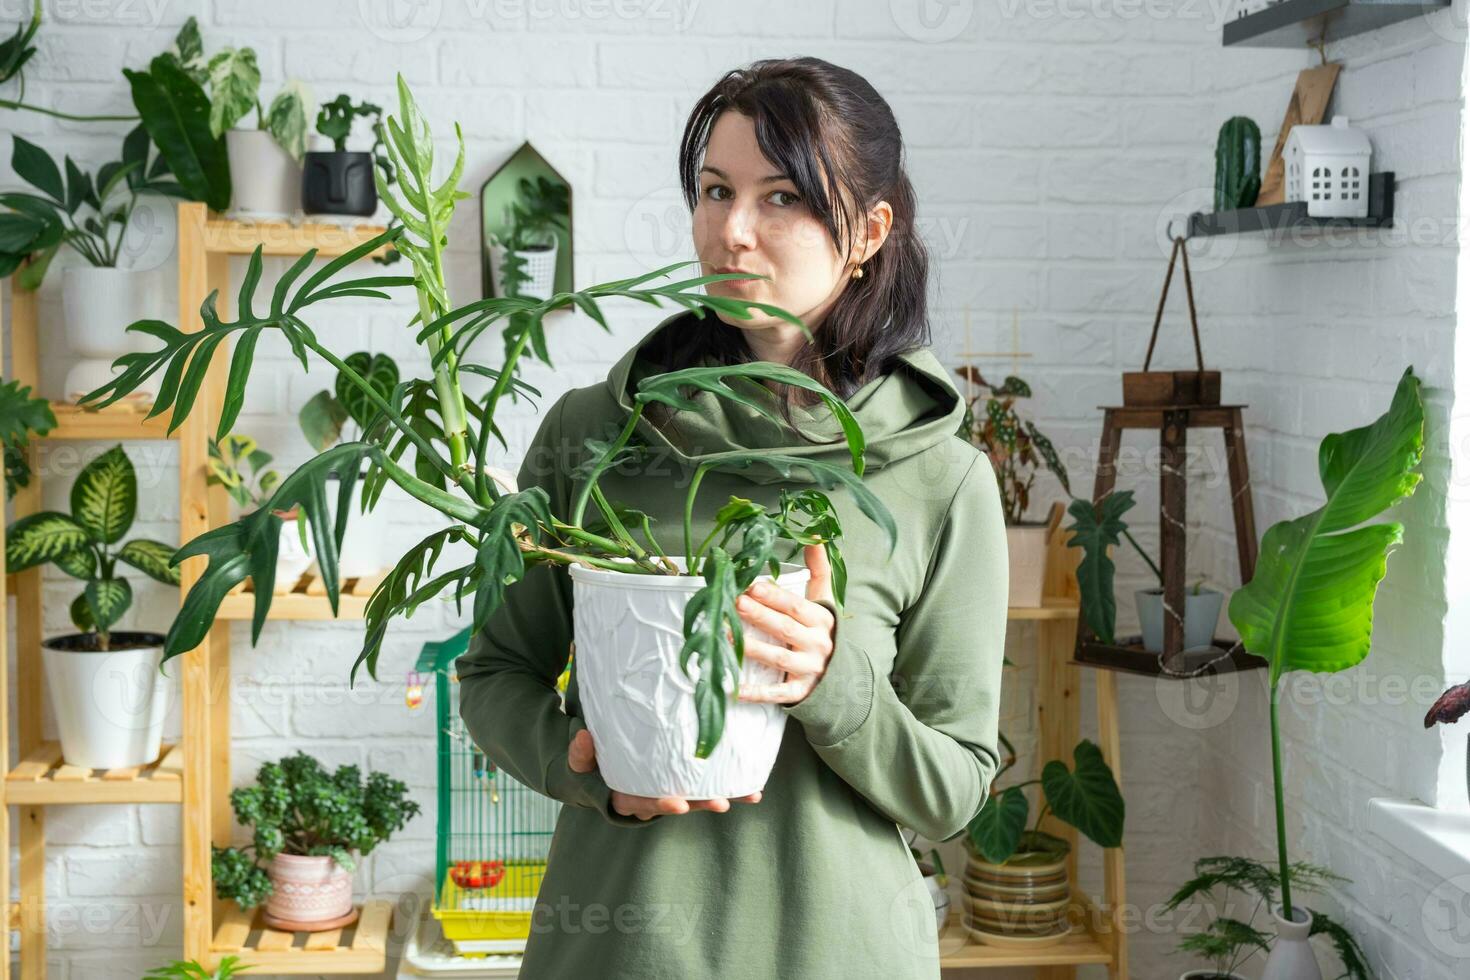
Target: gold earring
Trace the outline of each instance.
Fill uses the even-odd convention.
[[[864,271],[861,265],[857,265],[851,274],[851,279],[860,279],[864,276]]]

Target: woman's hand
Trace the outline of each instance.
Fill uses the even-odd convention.
[[[740,701],[792,704],[802,701],[815,687],[825,673],[834,649],[835,621],[832,611],[815,600],[833,601],[830,564],[823,546],[809,545],[804,548],[805,563],[811,572],[804,599],[771,582],[760,579],[737,599],[737,609],[746,625],[760,628],[785,644],[780,646],[754,638],[748,634],[744,638],[744,654],[785,672],[783,682],[767,685],[740,685]]]
[[[732,803],[758,803],[763,795],[760,791],[731,800],[721,797],[698,800],[690,800],[679,796],[651,797],[637,796],[611,790],[611,804],[615,812],[625,816],[635,816],[646,821],[657,815],[677,815],[699,810],[722,812],[729,810]],[[596,750],[590,731],[582,729],[575,734],[569,746],[568,765],[574,772],[587,773],[596,768]]]

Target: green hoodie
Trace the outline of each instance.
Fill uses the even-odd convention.
[[[861,387],[847,402],[867,436],[866,482],[895,515],[900,544],[890,557],[881,530],[861,514],[845,490],[828,491],[841,522],[849,585],[828,670],[805,701],[790,706],[783,742],[760,803],[639,820],[612,811],[608,788],[597,772],[576,774],[567,765],[569,743],[582,724],[575,658],[563,708],[555,684],[568,663],[572,629],[570,576],[561,566],[533,566],[458,662],[462,716],[470,733],[491,761],[520,781],[562,803],[520,976],[525,980],[825,980],[913,980],[939,977],[932,901],[898,827],[937,841],[960,835],[981,807],[998,764],[997,729],[1008,585],[1005,529],[995,475],[985,456],[957,434],[966,407],[931,350],[904,353],[893,371]],[[839,426],[825,405],[792,409],[801,430],[826,445],[810,445],[748,408],[700,391],[696,409],[675,415],[665,433],[642,417],[636,431],[653,451],[638,473],[615,469],[601,480],[607,497],[649,513],[664,550],[682,554],[683,503],[694,464],[737,450],[765,448],[851,467]],[[637,355],[658,332],[689,327],[688,313],[666,319],[614,365],[605,383],[568,391],[546,412],[519,474],[519,487],[544,486],[557,517],[568,518],[582,441],[621,424],[632,410],[631,386],[655,369]],[[734,493],[774,509],[783,480],[767,466],[744,471],[708,473],[701,484],[692,525],[695,542],[710,532],[714,511]]]

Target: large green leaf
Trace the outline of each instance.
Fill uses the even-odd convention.
[[[43,511],[17,519],[6,529],[6,572],[14,573],[54,560],[75,550],[87,547],[89,543],[88,532],[67,515],[52,511]]]
[[[26,140],[17,134],[13,136],[13,145],[11,165],[17,175],[58,203],[64,205],[67,195],[61,172],[54,160],[44,149]]]
[[[85,581],[91,579],[95,576],[97,568],[97,556],[95,550],[91,547],[81,547],[56,557],[53,561],[55,565],[68,575]]]
[[[218,137],[230,129],[256,106],[261,78],[254,49],[226,47],[211,58],[207,68],[210,92],[209,126],[213,136]]]
[[[889,509],[858,475],[850,470],[813,459],[770,453],[729,452],[719,454],[717,468],[734,470],[743,469],[756,464],[768,465],[785,479],[793,479],[798,468],[804,468],[818,487],[827,490],[843,487],[849,491],[860,511],[883,531],[888,545],[887,555],[891,556],[896,548],[898,537],[897,523]]]
[[[1016,852],[1029,815],[1029,805],[1023,790],[1018,787],[1010,787],[998,795],[991,796],[970,824],[968,830],[969,839],[980,855],[987,861],[994,864],[1003,863]]]
[[[695,754],[696,758],[708,758],[722,736],[728,702],[736,696],[743,658],[743,625],[735,603],[741,591],[735,582],[735,569],[727,552],[717,545],[712,547],[703,567],[704,586],[690,598],[685,608],[683,623],[684,642],[680,651],[680,666],[688,675],[690,658],[700,653],[700,670],[694,693],[698,730]]]
[[[1087,499],[1074,498],[1067,509],[1075,521],[1066,529],[1073,534],[1066,545],[1083,548],[1083,556],[1078,566],[1077,575],[1083,615],[1088,625],[1103,643],[1113,644],[1116,618],[1116,602],[1114,592],[1114,565],[1108,550],[1117,544],[1127,527],[1121,516],[1134,506],[1133,491],[1113,491],[1095,505]]]
[[[1423,477],[1416,470],[1423,453],[1424,412],[1417,378],[1409,368],[1402,376],[1387,412],[1368,426],[1326,436],[1319,449],[1319,471],[1327,498],[1323,506],[1305,516],[1276,523],[1264,534],[1253,579],[1230,598],[1229,615],[1247,650],[1270,661],[1272,686],[1287,671],[1298,669],[1332,673],[1359,664],[1370,650],[1375,590],[1385,574],[1388,551],[1402,540],[1403,526],[1397,522],[1361,525],[1410,495]]]
[[[0,446],[4,447],[7,487],[6,499],[14,494],[16,488],[27,485],[30,475],[28,459],[24,451],[31,435],[44,435],[57,424],[47,399],[32,396],[30,387],[21,385],[17,379],[0,384]]]
[[[1121,846],[1124,826],[1125,804],[1111,770],[1107,765],[1097,745],[1084,739],[1074,749],[1075,771],[1068,770],[1066,764],[1058,760],[1051,760],[1042,768],[1041,781],[1048,805],[1058,818],[1075,827],[1090,839],[1104,848]]]
[[[361,377],[385,400],[399,383],[399,369],[393,359],[385,354],[372,354],[363,350],[349,355],[345,360],[346,364]],[[364,434],[379,411],[363,390],[353,384],[350,378],[344,374],[339,373],[335,384],[337,400]]]
[[[122,69],[130,84],[133,101],[149,134],[189,200],[204,201],[212,210],[223,211],[229,207],[231,196],[230,172],[223,137],[210,130],[210,102],[203,89],[171,55],[160,55],[152,60],[148,72]]]
[[[179,569],[171,564],[172,556],[176,548],[160,542],[144,539],[135,539],[126,543],[117,553],[117,559],[143,572],[163,584],[177,585],[181,582]]]
[[[78,476],[71,489],[72,516],[98,543],[111,544],[121,540],[131,525],[136,512],[137,484],[134,468],[120,445],[112,448],[89,463]]]
[[[131,605],[132,599],[132,590],[127,580],[122,578],[94,579],[88,582],[84,591],[86,606],[90,618],[99,632],[107,632],[118,621]]]
[[[477,566],[473,564],[461,566],[448,573],[429,579],[435,565],[446,544],[468,540],[465,528],[459,524],[437,531],[425,538],[407,552],[377,586],[368,601],[364,616],[366,627],[364,643],[349,675],[353,680],[359,666],[366,662],[370,676],[376,677],[377,659],[391,618],[398,615],[411,616],[421,603],[437,595],[451,584],[456,584],[456,599],[478,580]]]
[[[299,82],[290,82],[276,95],[268,107],[262,127],[268,130],[277,144],[287,151],[298,163],[304,155],[307,129],[307,94]]]

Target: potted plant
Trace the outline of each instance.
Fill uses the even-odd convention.
[[[1061,760],[1050,760],[1043,766],[1040,777],[999,789],[996,782],[1017,763],[1016,751],[1004,734],[999,739],[1006,756],[993,781],[988,800],[969,825],[966,841],[968,860],[965,876],[967,926],[981,942],[1028,936],[1035,946],[1065,938],[1071,927],[1072,884],[1067,874],[1068,841],[1040,830],[1045,817],[1050,814],[1075,828],[1103,848],[1121,846],[1126,806],[1111,770],[1095,743],[1082,739],[1074,749],[1072,770]],[[1040,785],[1043,799],[1035,824],[1028,830],[1030,806],[1025,790]]]
[[[46,435],[57,423],[48,400],[32,396],[30,387],[21,385],[17,379],[0,384],[0,447],[3,447],[6,500],[11,499],[17,490],[29,485],[30,469],[26,449],[31,435]]]
[[[1040,607],[1046,570],[1047,543],[1052,529],[1047,521],[1027,521],[1025,517],[1037,472],[1043,467],[1053,473],[1070,497],[1069,475],[1051,443],[1030,420],[1023,421],[1015,410],[1016,400],[1032,396],[1028,383],[1015,376],[1008,376],[1001,386],[993,386],[972,365],[964,365],[957,373],[982,391],[967,399],[967,410],[960,433],[985,452],[995,468],[1000,489],[1007,532],[1010,583],[1009,606]]]
[[[936,929],[942,933],[948,919],[952,903],[950,896],[946,890],[948,879],[938,848],[932,847],[925,854],[913,846],[918,833],[910,830],[906,838],[910,851],[922,876],[927,890],[933,900],[936,919]]]
[[[1423,477],[1417,470],[1424,449],[1424,411],[1418,379],[1410,368],[1401,376],[1388,411],[1368,426],[1326,436],[1319,445],[1318,466],[1327,499],[1321,507],[1296,519],[1280,521],[1265,532],[1254,577],[1231,597],[1228,612],[1246,650],[1269,661],[1270,717],[1281,905],[1272,909],[1281,937],[1308,924],[1308,914],[1293,906],[1286,841],[1285,800],[1278,715],[1281,677],[1295,669],[1334,673],[1358,665],[1370,651],[1375,590],[1386,572],[1388,552],[1403,539],[1403,524],[1393,521],[1366,523],[1411,494]],[[1314,980],[1320,973],[1293,959],[1286,942],[1275,944],[1263,975],[1270,980]]]
[[[330,773],[314,758],[300,751],[289,757],[260,766],[254,786],[235,788],[229,796],[237,822],[252,829],[252,842],[242,847],[212,848],[212,875],[218,896],[248,910],[263,903],[266,925],[300,931],[316,931],[338,928],[354,920],[352,876],[357,862],[420,813],[420,804],[408,798],[409,787],[381,772],[369,772],[364,780],[358,766],[345,764]]]
[[[369,151],[348,151],[347,144],[355,117],[370,116],[376,121],[373,128],[376,138],[381,132],[381,107],[367,102],[355,104],[345,93],[322,105],[316,120],[316,131],[333,143],[332,151],[306,151],[302,189],[302,203],[306,213],[316,213],[370,216],[376,211],[378,202],[374,176],[374,155],[378,142]]]
[[[733,273],[656,283],[683,264],[537,301],[522,297],[486,298],[455,308],[443,276],[445,242],[464,159],[463,140],[448,179],[434,180],[430,129],[400,76],[400,118],[389,120],[389,144],[402,199],[378,176],[379,197],[403,223],[337,257],[302,281],[315,254],[308,252],[278,280],[268,309],[257,309],[254,293],[264,269],[259,248],[248,263],[232,322],[222,319],[212,299],[201,306],[202,329],[188,333],[155,319],[131,327],[163,343],[161,349],[120,358],[123,374],[84,400],[99,406],[111,403],[163,368],[180,383],[155,402],[152,415],[172,410],[173,428],[193,409],[205,369],[181,370],[208,361],[228,336],[236,335],[218,432],[228,433],[240,411],[259,333],[279,329],[304,363],[309,352],[327,361],[386,419],[362,439],[330,447],[286,477],[256,513],[201,535],[174,554],[175,561],[206,554],[209,564],[186,597],[165,642],[166,656],[182,654],[201,643],[225,594],[248,575],[255,583],[252,639],[258,638],[271,602],[279,512],[300,506],[309,525],[328,600],[335,615],[340,589],[337,560],[362,463],[369,507],[389,481],[454,522],[413,546],[384,576],[367,603],[365,640],[355,665],[374,671],[389,623],[437,596],[473,597],[471,628],[478,632],[531,564],[572,568],[580,689],[607,785],[639,795],[739,796],[761,787],[779,748],[786,714],[770,703],[737,703],[736,676],[764,676],[765,665],[743,659],[744,633],[734,600],[765,570],[793,588],[806,579],[806,568],[783,561],[807,546],[824,548],[832,565],[834,599],[845,602],[846,575],[838,543],[842,529],[825,490],[840,487],[883,532],[891,554],[898,540],[895,518],[861,479],[865,460],[862,430],[846,405],[818,382],[789,366],[760,362],[688,369],[641,379],[632,410],[615,439],[588,438],[570,514],[553,515],[543,486],[508,492],[496,481],[491,445],[499,399],[512,387],[517,362],[527,352],[549,364],[543,320],[552,311],[577,308],[608,330],[599,301],[613,296],[747,318],[754,307],[806,330],[799,317],[773,306],[702,293],[704,284],[750,274]],[[687,388],[739,400],[782,423],[763,380],[815,393],[840,423],[852,468],[771,452],[728,453],[695,468],[686,500],[682,556],[672,559],[647,535],[639,542],[599,486],[602,475],[637,451],[629,441],[649,402],[688,408]],[[386,399],[306,326],[307,307],[337,297],[386,297],[381,289],[412,285],[419,303],[416,339],[425,346],[433,377],[400,381]],[[757,462],[788,474],[800,467],[818,487],[783,492],[774,512],[735,496],[716,512],[713,531],[695,546],[691,517],[699,483],[715,467],[739,470]],[[637,742],[616,739],[649,673],[628,671],[618,659],[642,655],[662,665],[677,712],[628,722],[647,731]],[[408,257],[413,276],[338,280],[341,271],[389,241]],[[612,627],[630,606],[659,591],[664,594],[646,635],[626,636]],[[468,359],[476,338],[491,328],[502,331],[504,362],[494,369]],[[435,575],[434,566],[450,543],[473,547],[476,560]],[[467,373],[493,382],[483,398],[467,399],[460,384]],[[326,485],[333,473],[338,479],[336,519],[327,513]],[[606,619],[591,609],[588,589],[604,589]],[[607,533],[594,533],[583,524],[590,508],[606,522]],[[722,740],[730,707],[742,730]],[[644,786],[618,785],[614,772],[628,773]],[[664,644],[670,633],[685,637],[678,652]],[[746,726],[762,735],[742,738]],[[411,447],[412,464],[399,463]]]
[[[1095,504],[1088,499],[1074,498],[1068,509],[1074,521],[1066,528],[1073,535],[1066,544],[1084,550],[1077,572],[1082,611],[1088,625],[1102,643],[1115,644],[1116,604],[1114,593],[1114,566],[1109,550],[1124,538],[1143,559],[1159,582],[1158,586],[1134,591],[1143,647],[1154,654],[1163,652],[1164,614],[1163,573],[1132,535],[1121,516],[1135,505],[1132,491],[1112,491]],[[1183,652],[1213,648],[1214,634],[1224,593],[1204,588],[1201,580],[1186,592],[1185,603]]]
[[[1201,858],[1194,863],[1194,878],[1179,888],[1163,907],[1170,913],[1192,899],[1210,898],[1213,912],[1220,909],[1217,899],[1223,894],[1238,892],[1252,903],[1249,912],[1239,916],[1227,899],[1223,912],[1212,919],[1204,930],[1185,936],[1178,944],[1179,951],[1208,960],[1211,968],[1186,971],[1179,980],[1244,980],[1236,971],[1256,955],[1270,952],[1272,936],[1253,925],[1264,909],[1276,908],[1277,872],[1265,864],[1249,858],[1221,856]],[[1277,978],[1307,977],[1316,971],[1316,962],[1307,939],[1321,934],[1328,937],[1344,969],[1337,979],[1368,980],[1373,976],[1361,947],[1345,927],[1325,914],[1305,908],[1311,924],[1303,922],[1290,939],[1295,959],[1301,963],[1296,972],[1277,972]],[[1301,891],[1320,891],[1324,886],[1348,880],[1320,866],[1299,862],[1287,867],[1288,880]]]
[[[179,573],[169,562],[175,548],[149,539],[124,541],[136,514],[137,488],[135,469],[119,444],[84,466],[71,489],[71,514],[43,510],[10,523],[6,533],[6,570],[10,574],[50,562],[86,585],[69,606],[69,616],[79,632],[46,639],[42,645],[44,670],[59,729],[63,759],[71,766],[104,769],[145,765],[158,757],[166,702],[158,682],[164,636],[153,632],[118,631],[112,628],[132,604],[132,587],[118,572],[119,561],[164,584],[179,585]]]
[[[148,192],[180,197],[179,185],[172,180],[162,157],[150,159],[149,133],[140,124],[124,139],[120,158],[101,166],[94,177],[66,156],[63,170],[44,149],[15,134],[11,162],[14,172],[34,190],[0,193],[0,204],[11,210],[0,214],[0,249],[0,272],[15,271],[28,255],[31,261],[21,271],[21,286],[38,289],[55,254],[64,245],[83,258],[87,264],[68,266],[62,272],[63,336],[69,364],[61,400],[72,400],[112,377],[111,361],[127,351],[140,350],[143,338],[124,332],[123,326],[150,313],[158,306],[152,274],[121,267],[123,240],[139,196]],[[151,398],[154,386],[145,386],[139,396]]]
[[[321,452],[344,441],[344,433],[360,440],[382,436],[390,422],[365,395],[356,388],[348,374],[338,372],[332,390],[322,389],[304,405],[299,415],[301,430],[314,451]],[[352,511],[354,515],[339,550],[338,567],[342,578],[354,578],[379,573],[388,564],[387,543],[390,522],[387,509],[368,506],[377,501],[364,484]],[[389,398],[401,379],[398,365],[389,355],[358,351],[345,357],[346,370],[363,379],[382,398]],[[337,478],[329,476],[327,497],[329,520],[335,522]],[[359,475],[366,476],[370,464],[364,459]],[[369,432],[375,422],[379,428]]]
[[[280,482],[280,475],[275,469],[267,469],[273,457],[258,447],[254,439],[243,434],[230,434],[221,442],[212,438],[208,439],[208,484],[223,486],[244,515],[261,506]],[[311,564],[313,559],[304,523],[299,520],[299,510],[278,512],[282,521],[275,567],[275,580],[287,586],[295,583]]]
[[[522,177],[518,183],[518,198],[506,207],[505,232],[493,234],[490,249],[491,274],[500,296],[544,300],[553,293],[557,260],[557,232],[566,230],[570,208],[569,187],[542,174],[533,179]]]

